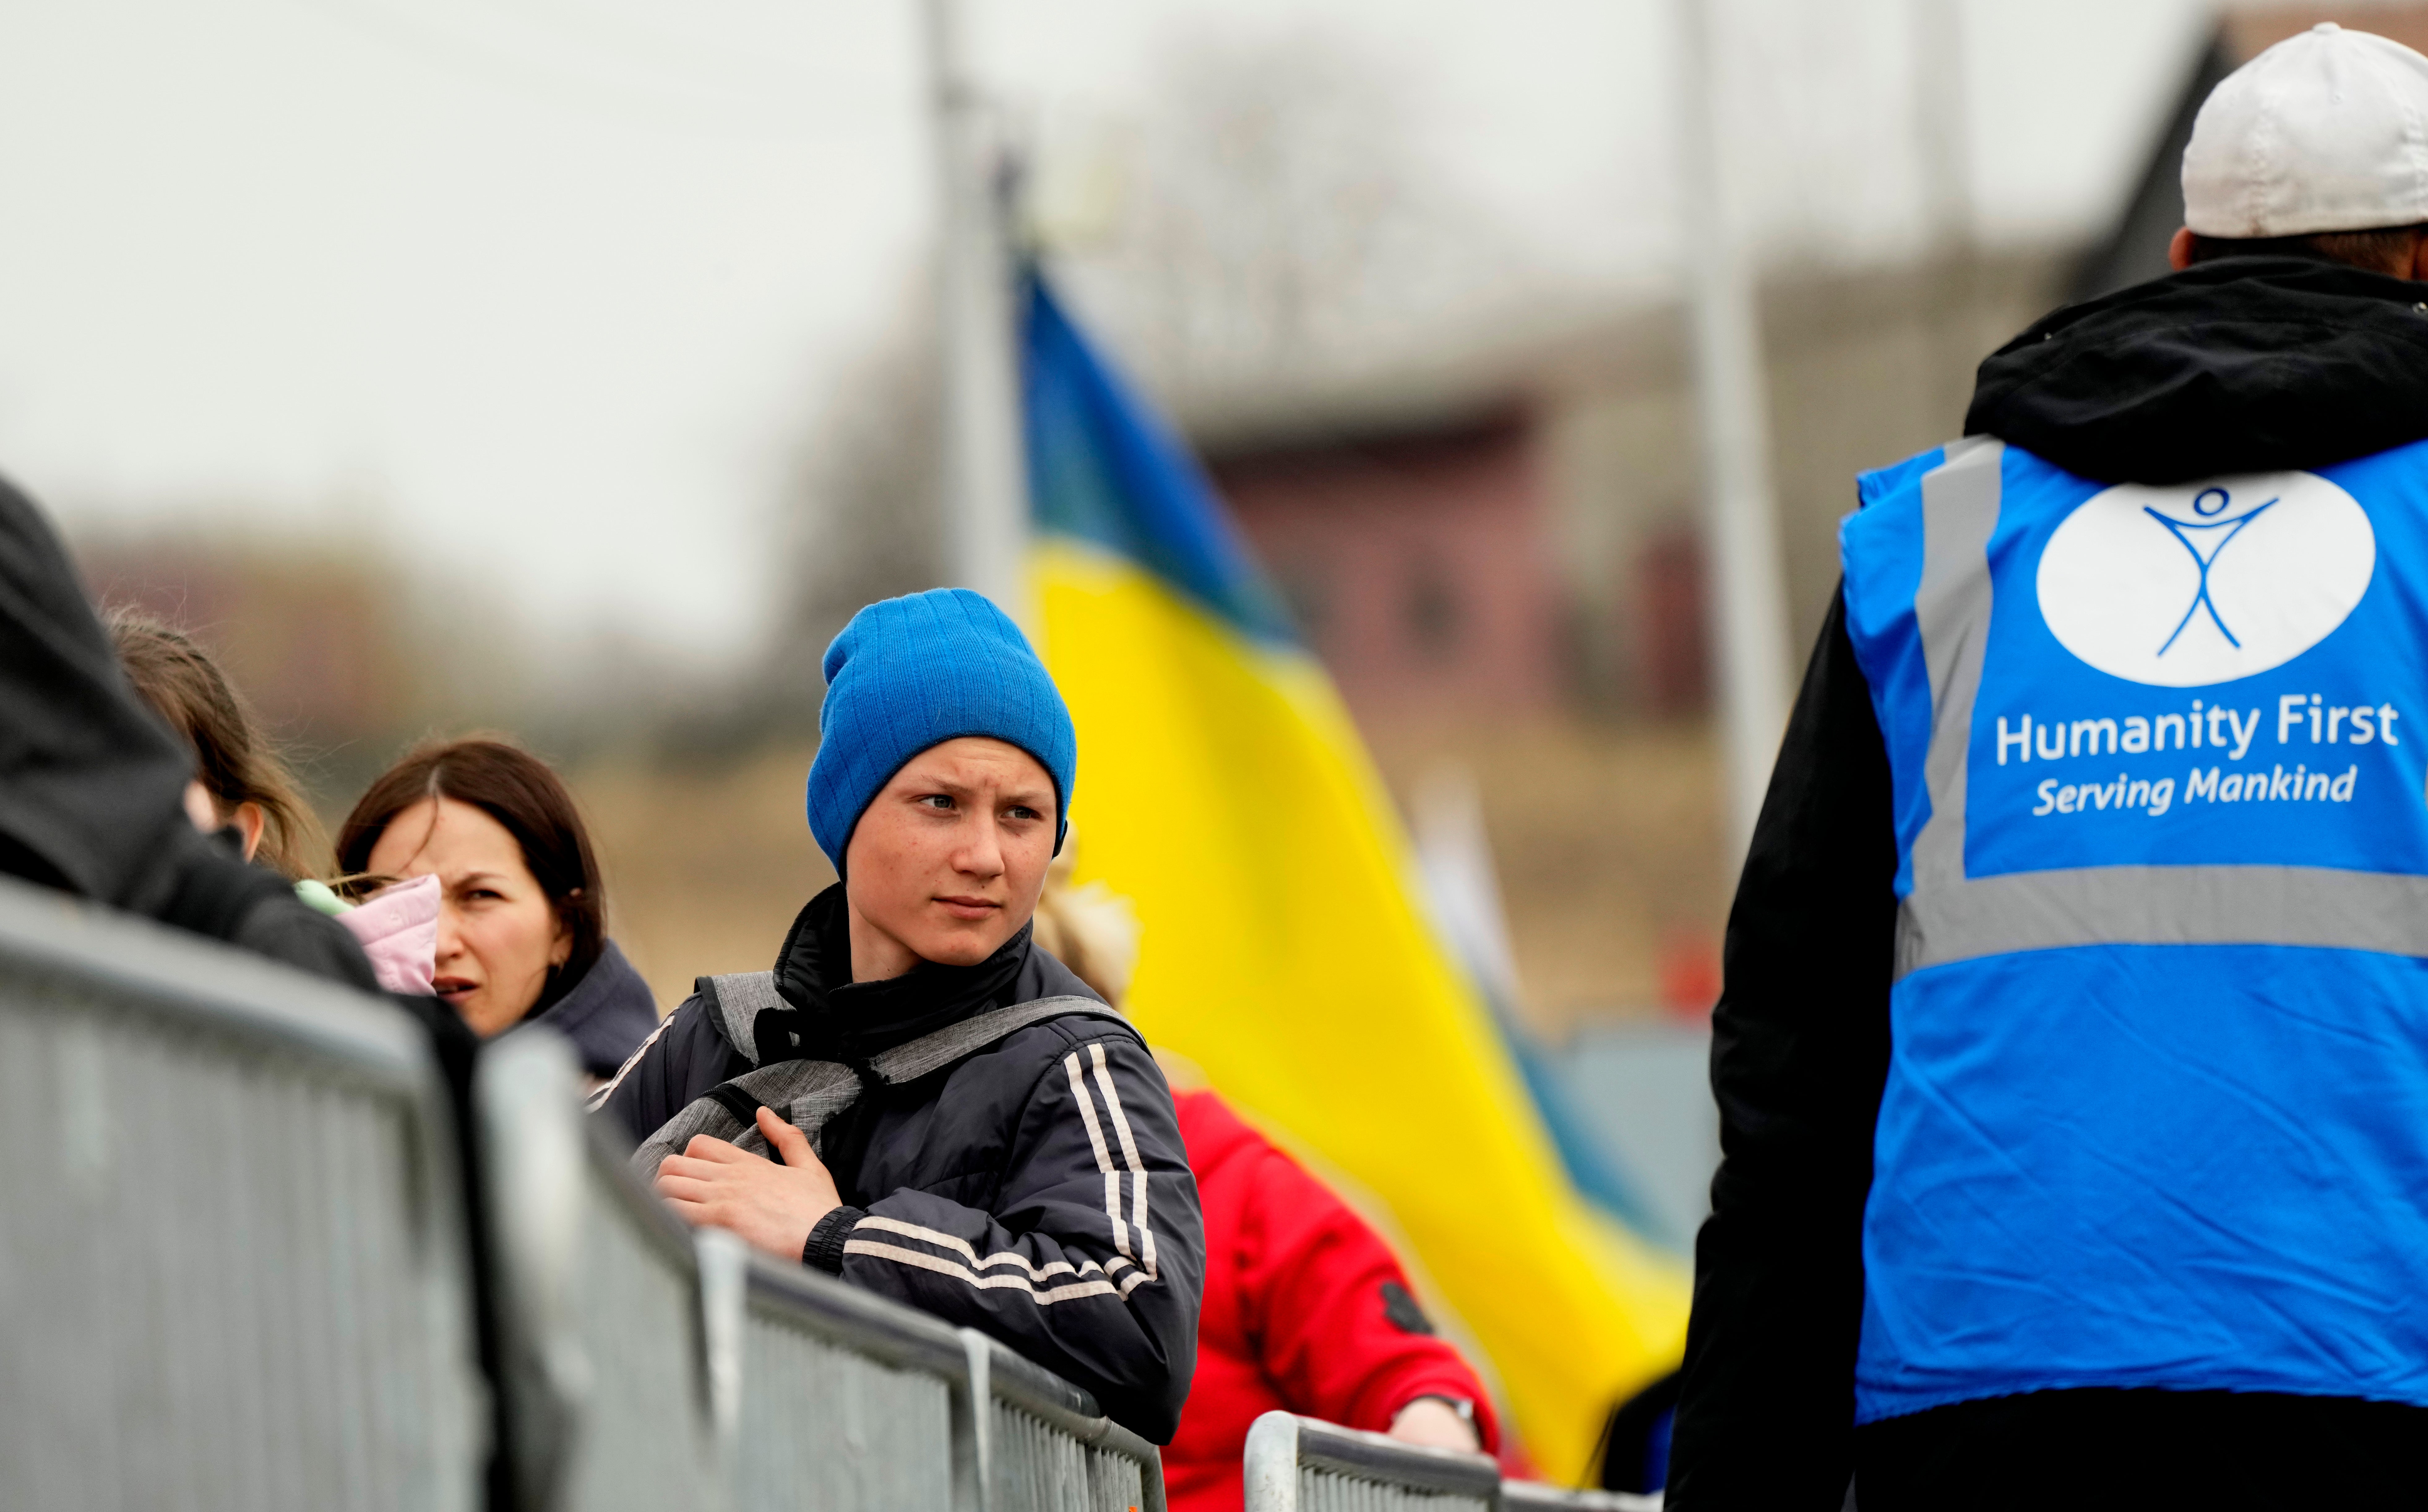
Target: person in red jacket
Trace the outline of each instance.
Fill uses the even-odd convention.
[[[1243,1503],[1242,1454],[1250,1426],[1261,1413],[1280,1409],[1434,1446],[1498,1453],[1499,1429],[1481,1382],[1452,1344],[1438,1338],[1409,1292],[1404,1274],[1381,1238],[1335,1193],[1243,1122],[1210,1091],[1176,1093],[1180,1128],[1203,1202],[1207,1249],[1196,1374],[1175,1437],[1162,1455],[1171,1512],[1238,1512]]]

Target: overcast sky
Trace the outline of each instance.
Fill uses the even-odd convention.
[[[773,602],[767,524],[792,457],[839,372],[901,316],[934,222],[914,0],[92,0],[0,11],[0,464],[75,529],[172,518],[296,531],[359,530],[436,580],[571,642],[601,624],[681,656],[714,659],[747,646]],[[1671,0],[1500,0],[1490,7],[1370,0],[970,0],[974,51],[990,90],[1036,120],[1144,120],[1193,46],[1310,39],[1370,65],[1408,108],[1409,156],[1563,279],[1657,288],[1676,255],[1667,130]],[[1969,0],[1962,11],[1972,189],[1984,236],[2040,240],[2082,234],[2110,215],[2207,24],[2191,0]],[[1895,242],[1912,215],[1908,0],[1724,0],[1743,205],[1772,250],[1812,238],[1844,255]]]

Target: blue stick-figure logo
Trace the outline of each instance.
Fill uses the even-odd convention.
[[[2227,545],[2253,520],[2281,501],[2275,497],[2237,516],[2226,517],[2233,501],[2227,489],[2212,486],[2198,492],[2190,506],[2198,520],[2179,520],[2145,504],[2144,512],[2164,526],[2193,557],[2199,573],[2197,591],[2186,612],[2156,654],[2163,657],[2203,608],[2229,644],[2239,650],[2242,643],[2226,624],[2211,594],[2209,571]],[[2204,539],[2209,544],[2206,555],[2201,549]]]
[[[2376,543],[2368,510],[2339,485],[2316,473],[2290,470],[2205,478],[2170,485],[2119,484],[2095,491],[2059,516],[2030,571],[2042,621],[2066,652],[2098,672],[2153,687],[2198,687],[2246,679],[2284,665],[2325,640],[2358,609],[2375,575]]]

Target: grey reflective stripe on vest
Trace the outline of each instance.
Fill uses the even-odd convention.
[[[887,1085],[907,1083],[952,1064],[1033,1024],[1058,1017],[1090,1015],[1127,1025],[1121,1013],[1091,998],[1067,995],[1037,999],[976,1014],[874,1056],[867,1064]],[[856,1101],[862,1089],[859,1073],[837,1062],[797,1060],[763,1066],[723,1084],[773,1109],[805,1135],[820,1154],[823,1125]],[[736,1117],[717,1097],[707,1094],[685,1106],[641,1144],[631,1163],[645,1179],[654,1175],[659,1162],[702,1133],[727,1141],[754,1154],[771,1155],[763,1134]],[[712,991],[721,1017],[730,1000],[746,1027],[762,1007],[779,1007],[770,972],[699,979],[698,987]],[[747,1040],[736,1044],[748,1056]]]
[[[1987,550],[2000,512],[2003,443],[1970,437],[1947,447],[1947,460],[1922,480],[1926,559],[1914,604],[1933,704],[1932,734],[1924,769],[1932,812],[1913,844],[1913,893],[1964,881],[1964,837],[1969,735],[1983,668],[1993,599]]]
[[[1948,446],[1944,462],[1922,479],[1925,551],[1914,608],[1933,698],[1931,732],[1924,774],[1932,812],[1912,844],[1912,887],[1898,912],[1896,977],[1926,967],[2009,952],[2104,944],[2209,945],[2257,944],[2322,946],[2428,957],[2428,877],[2278,865],[2119,866],[2036,871],[1973,879],[1965,872],[1965,809],[1970,740],[1991,620],[1993,587],[1986,552],[2001,506],[2003,442],[1977,437]]]
[[[2428,878],[2336,869],[2272,865],[2124,866],[2010,874],[1933,889],[1927,899],[1919,879],[1900,915],[1898,972],[1995,953],[2099,944],[2216,945],[2260,944],[2334,947],[2416,956],[2428,955]]]

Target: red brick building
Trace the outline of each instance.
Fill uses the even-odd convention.
[[[1210,459],[1218,485],[1361,721],[1371,723],[1457,715],[1539,711],[1558,704],[1565,690],[1559,583],[1548,559],[1545,485],[1531,424],[1512,414],[1416,434],[1302,442]]]

